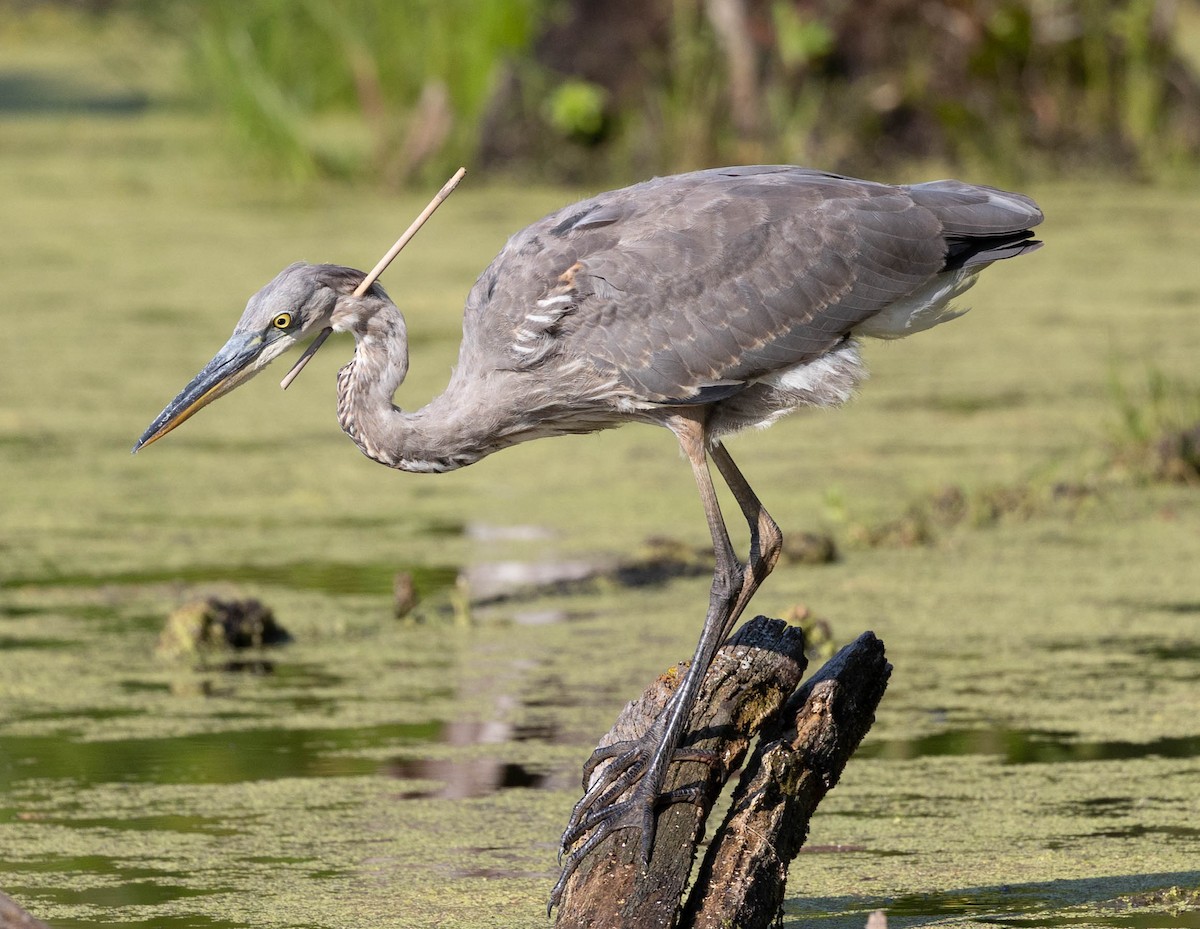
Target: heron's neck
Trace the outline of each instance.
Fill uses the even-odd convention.
[[[408,349],[405,322],[399,310],[389,302],[380,301],[367,312],[344,315],[334,323],[336,328],[352,332],[357,342],[353,360],[340,370],[338,380],[338,417],[342,428],[367,456],[383,464],[408,471],[444,471],[457,469],[482,457],[461,404],[456,404],[449,390],[415,412],[403,412],[392,403],[393,395],[405,378],[408,368]]]

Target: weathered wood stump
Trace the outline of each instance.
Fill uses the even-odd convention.
[[[732,926],[748,929],[772,926],[782,906],[788,868],[808,836],[809,822],[821,800],[836,784],[848,760],[868,732],[890,676],[891,666],[885,659],[883,643],[869,631],[837,653],[790,697],[782,712],[771,719],[760,733],[758,745],[734,792],[729,813],[711,843],[686,906],[682,926],[709,929]]]
[[[639,837],[631,830],[619,831],[600,844],[567,882],[555,922],[560,929],[615,927],[701,929],[732,926],[748,928],[772,926],[782,904],[788,866],[807,837],[809,820],[869,728],[891,672],[880,640],[866,632],[797,689],[807,663],[800,629],[760,616],[743,626],[719,651],[692,713],[684,746],[710,753],[714,761],[684,761],[672,765],[666,791],[699,784],[699,802],[674,804],[661,811],[648,870],[641,869]],[[600,745],[637,737],[649,727],[680,677],[671,672],[655,681],[639,700],[628,705]],[[731,809],[712,840],[689,898],[682,900],[706,820],[730,773],[740,767],[756,735],[759,742],[733,794]]]

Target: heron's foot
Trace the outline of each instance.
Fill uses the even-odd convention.
[[[667,764],[655,763],[659,742],[653,730],[640,740],[620,742],[597,749],[584,766],[584,795],[575,806],[563,835],[559,855],[563,870],[551,894],[549,909],[558,904],[569,879],[579,866],[605,839],[621,829],[636,829],[640,835],[640,857],[643,868],[648,868],[655,836],[658,812],[662,807],[681,802],[701,803],[703,784],[695,784],[667,792],[662,790]],[[684,747],[675,751],[669,761],[695,761],[716,765],[716,753]],[[599,766],[606,762],[606,766],[593,776]]]

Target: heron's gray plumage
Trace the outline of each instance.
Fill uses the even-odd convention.
[[[928,329],[959,315],[952,304],[989,264],[1039,248],[1030,231],[1043,217],[1029,197],[951,180],[893,187],[784,165],[718,169],[657,179],[566,206],[514,235],[467,295],[459,361],[443,394],[412,413],[394,407],[393,396],[409,369],[405,318],[378,285],[354,297],[362,272],[331,265],[292,265],[252,298],[228,343],[151,425],[134,449],[156,440],[305,336],[325,327],[354,334],[355,354],[338,375],[338,422],[366,455],[393,468],[439,472],[466,466],[499,449],[544,436],[590,432],[637,420],[670,427],[690,463],[713,542],[715,570],[704,627],[692,661],[658,721],[638,742],[606,747],[592,757],[610,766],[587,784],[562,840],[569,853],[553,902],[580,861],[614,829],[639,828],[646,859],[666,773],[711,658],[779,557],[783,536],[720,441],[724,435],[751,426],[765,426],[796,408],[844,403],[864,376],[857,337],[898,338]],[[750,556],[742,563],[732,549],[708,467],[714,461],[748,523]]]
[[[637,420],[665,423],[680,407],[704,407],[710,441],[748,426],[768,424],[796,407],[840,403],[865,374],[853,341],[859,334],[892,339],[927,329],[957,315],[951,304],[987,265],[1037,248],[1029,230],[1043,219],[1034,201],[1022,195],[950,180],[895,187],[786,165],[712,169],[652,180],[566,206],[515,234],[477,280],[466,301],[460,358],[445,393],[422,410],[401,414],[390,397],[408,370],[404,319],[377,283],[362,299],[351,296],[362,272],[333,265],[292,265],[251,299],[221,360],[244,367],[210,392],[200,388],[224,369],[207,370],[161,414],[139,444],[152,441],[319,326],[330,325],[356,334],[356,356],[339,377],[339,421],[367,455],[390,466],[413,470],[445,470],[469,464],[493,451],[541,436],[594,431]],[[295,323],[279,332],[269,324],[277,312],[295,316]]]
[[[521,399],[536,394],[537,417],[548,432],[577,431],[554,412],[574,394],[585,431],[633,418],[654,419],[672,405],[712,403],[716,436],[775,417],[775,404],[803,405],[822,401],[812,392],[789,402],[779,389],[765,390],[763,381],[839,349],[855,333],[895,338],[948,318],[944,310],[986,264],[1036,248],[1028,231],[1042,216],[1027,197],[947,180],[899,188],[785,166],[711,170],[650,181],[562,208],[516,234],[480,277],[467,299],[462,356],[454,379],[474,378],[482,371],[528,372],[510,383]],[[905,318],[892,320],[883,311],[925,292],[934,306],[914,305]],[[925,311],[926,325],[903,327]],[[860,366],[848,356],[842,374]],[[845,399],[838,389],[826,401]]]

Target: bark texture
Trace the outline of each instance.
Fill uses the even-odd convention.
[[[809,822],[820,801],[838,781],[846,763],[870,727],[891,673],[882,642],[869,631],[841,650],[802,686],[798,686],[806,664],[801,630],[760,616],[743,626],[720,650],[693,711],[684,746],[712,754],[710,761],[681,761],[672,766],[667,791],[697,787],[696,803],[680,802],[662,810],[648,872],[640,867],[638,838],[632,830],[614,834],[583,862],[567,884],[558,912],[557,928],[614,927],[701,929],[761,929],[774,925],[782,906],[789,866],[808,835]],[[626,708],[600,745],[637,737],[646,730],[671,693],[679,675],[669,672]],[[759,741],[733,794],[730,811],[711,843],[685,906],[682,900],[706,818],[730,773],[741,764],[756,735]]]
[[[696,802],[678,802],[661,810],[648,872],[643,872],[640,861],[640,838],[632,829],[614,833],[585,860],[567,884],[557,912],[556,926],[565,929],[626,926],[647,929],[674,926],[706,818],[731,771],[741,764],[757,730],[782,707],[799,682],[806,665],[803,635],[798,628],[760,616],[744,625],[718,652],[692,712],[683,748],[711,754],[708,760],[684,761],[673,764],[665,787],[667,791],[696,787]],[[649,728],[682,675],[676,668],[656,680],[638,700],[629,704],[599,746],[636,738]]]
[[[836,785],[846,764],[869,729],[892,670],[885,658],[883,643],[868,631],[833,657],[788,700],[783,712],[766,727],[733,795],[730,811],[711,843],[680,924],[688,929],[766,929],[774,924],[783,903],[788,868],[808,836],[810,820],[822,798]]]

